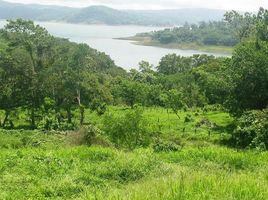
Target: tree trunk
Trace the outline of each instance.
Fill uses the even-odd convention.
[[[67,108],[67,113],[68,123],[71,124],[72,122],[72,118],[71,109],[69,108]]]
[[[6,123],[8,120],[9,114],[10,116],[10,112],[11,111],[7,110],[5,112],[5,117],[3,122],[2,125],[3,129],[5,127]]]
[[[173,110],[175,114],[178,118],[179,120],[180,118],[180,117],[177,111],[175,110]]]
[[[30,115],[31,121],[31,127],[32,129],[36,128],[35,115],[35,107],[34,109],[36,93],[35,86],[37,82],[36,75],[37,75],[36,70],[36,63],[34,59],[33,52],[32,48],[31,47],[28,51],[32,62],[32,70],[33,76],[32,83],[31,83],[33,88],[31,92],[32,94],[31,116]]]
[[[31,128],[33,129],[36,127],[35,124],[36,126],[35,121],[35,110],[33,107],[31,110]]]
[[[80,125],[82,126],[84,123],[84,108],[81,104],[80,106]]]
[[[82,126],[84,123],[84,108],[82,104],[81,103],[81,95],[80,90],[77,90],[77,100],[80,112],[80,125]]]

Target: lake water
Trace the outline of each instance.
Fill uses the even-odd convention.
[[[183,56],[190,56],[194,54],[201,54],[206,52],[190,50],[168,49],[156,47],[145,46],[135,45],[132,41],[122,40],[117,40],[113,38],[126,37],[132,36],[137,33],[146,32],[163,29],[164,28],[154,27],[132,26],[118,26],[96,25],[80,25],[60,23],[44,22],[39,22],[37,23],[46,28],[52,35],[56,36],[70,39],[70,41],[81,43],[86,43],[90,46],[109,55],[114,60],[117,65],[122,67],[127,70],[134,68],[138,68],[138,63],[143,60],[147,61],[151,63],[155,66],[157,65],[162,57],[168,54],[173,53],[179,54]],[[4,26],[5,22],[0,20],[0,28]],[[219,56],[224,56],[224,54],[218,54],[216,53],[212,55]]]

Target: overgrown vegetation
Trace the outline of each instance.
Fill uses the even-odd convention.
[[[194,24],[190,25],[186,24],[181,27],[177,27],[163,30],[149,33],[144,33],[135,35],[138,37],[150,37],[154,41],[158,41],[162,44],[179,43],[177,44],[194,43],[204,45],[228,46],[235,46],[239,41],[235,36],[233,31],[233,27],[224,21],[219,22],[203,22],[198,25]]]
[[[84,44],[78,44],[72,43],[66,40],[53,37],[43,28],[30,21],[25,21],[20,19],[15,21],[10,21],[1,32],[1,36],[6,44],[6,47],[1,49],[1,58],[0,63],[1,67],[0,76],[1,85],[0,106],[5,112],[5,116],[1,126],[5,127],[11,113],[16,113],[18,109],[27,110],[31,128],[41,127],[47,129],[68,129],[75,125],[72,122],[73,115],[72,111],[76,109],[80,110],[80,124],[83,125],[85,108],[89,108],[96,109],[100,111],[104,109],[102,105],[111,100],[111,95],[107,85],[110,78],[115,73],[118,75],[126,73],[123,70],[115,66],[112,60],[104,54],[92,49]]]
[[[267,150],[268,148],[268,109],[266,109],[262,111],[250,111],[243,114],[241,118],[238,119],[237,123],[237,127],[235,131],[234,130],[233,138],[235,141],[237,146],[244,148],[248,147],[253,148],[257,148],[261,150]]]
[[[185,23],[183,26],[171,28],[167,28],[163,30],[150,32],[151,33],[139,33],[132,37],[126,38],[132,40],[137,41],[137,44],[153,46],[159,46],[168,48],[191,49],[204,50],[208,52],[213,52],[232,53],[232,47],[249,38],[252,38],[260,28],[263,29],[263,26],[259,26],[259,22],[264,16],[265,11],[262,7],[258,14],[247,13],[241,14],[235,11],[225,13],[223,20],[219,21],[201,22],[197,24],[191,24]]]
[[[251,151],[239,151],[218,145],[222,138],[228,137],[228,132],[223,131],[203,125],[195,131],[192,127],[206,117],[208,121],[220,127],[228,127],[232,120],[228,115],[217,111],[212,111],[196,116],[191,112],[186,113],[182,112],[180,122],[174,113],[167,113],[165,109],[148,109],[144,111],[152,130],[162,130],[154,144],[146,149],[138,149],[131,151],[124,151],[95,142],[88,147],[86,143],[82,144],[73,139],[74,134],[86,135],[92,132],[91,128],[78,131],[78,133],[71,132],[66,135],[53,132],[29,131],[8,131],[0,130],[1,139],[0,148],[0,198],[5,199],[53,198],[66,199],[76,198],[85,199],[112,199],[116,198],[123,199],[177,199],[181,197],[189,199],[227,199],[266,199],[267,193],[267,152]],[[91,119],[95,126],[102,127],[105,116],[100,116],[95,112],[86,114],[86,119]],[[122,108],[112,107],[108,111],[116,115],[126,112]],[[183,117],[189,115],[193,115],[193,122],[185,123]],[[202,191],[201,195],[195,191]],[[181,132],[185,126],[185,132]]]
[[[268,10],[260,9],[258,15],[240,15],[235,12],[227,14],[228,22],[238,26],[235,33],[241,36],[241,41],[235,48],[232,58],[217,58],[213,56],[199,55],[184,57],[173,54],[164,56],[155,70],[151,64],[145,61],[140,62],[140,69],[127,72],[116,66],[110,58],[84,44],[76,44],[50,35],[46,30],[30,21],[18,20],[9,22],[0,32],[0,126],[0,199],[37,199],[54,198],[69,199],[73,198],[88,199],[242,199],[258,199],[263,200],[267,199],[268,176],[267,172],[268,124],[267,106],[268,100],[268,61],[267,57],[268,37]]]
[[[116,116],[112,114],[107,114],[104,119],[104,130],[109,136],[111,141],[118,147],[126,147],[130,149],[133,149],[138,147],[147,146],[150,144],[150,139],[147,128],[148,126],[146,121],[142,114],[142,110],[140,108],[136,108],[131,110],[127,111],[122,115],[118,115]]]

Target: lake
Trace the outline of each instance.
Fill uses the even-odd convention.
[[[94,48],[107,54],[114,60],[117,65],[122,67],[127,70],[134,68],[138,69],[138,63],[143,60],[147,61],[156,66],[159,62],[162,57],[166,55],[171,53],[175,53],[184,56],[190,56],[194,54],[202,54],[207,52],[191,50],[168,49],[157,47],[134,45],[132,41],[124,40],[118,40],[113,38],[126,37],[132,36],[137,33],[146,32],[163,29],[164,28],[156,27],[132,26],[119,26],[97,25],[82,25],[61,23],[47,22],[36,22],[47,29],[52,35],[60,37],[67,38],[71,41],[81,43],[85,43]],[[0,28],[4,26],[5,22],[0,20]],[[220,56],[225,56],[222,54],[215,53],[211,55]]]

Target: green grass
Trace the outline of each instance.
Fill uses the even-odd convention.
[[[187,141],[188,144],[190,140],[191,141],[195,141],[212,142],[219,141],[227,137],[228,137],[228,127],[233,123],[233,118],[229,114],[220,111],[216,111],[204,112],[200,110],[191,110],[186,112],[182,111],[179,113],[180,119],[170,110],[165,109],[161,108],[145,108],[144,111],[144,115],[146,120],[149,125],[150,132],[157,132],[161,133],[161,137],[168,140],[176,140]],[[99,116],[94,113],[87,111],[86,118],[86,122],[90,122],[102,129],[102,124],[103,116]],[[108,112],[112,113],[116,115],[122,115],[127,108],[123,107],[110,107]],[[216,126],[214,127],[208,127],[205,125],[196,128],[195,125],[202,120],[208,120]],[[191,115],[192,121],[190,122],[185,122],[185,117]]]
[[[180,120],[172,113],[160,108],[146,108],[144,113],[152,131],[160,131],[163,139],[175,141],[180,140],[182,147],[181,151],[155,153],[151,147],[129,151],[120,150],[110,147],[74,145],[70,144],[69,134],[52,132],[17,130],[10,131],[6,130],[0,130],[0,199],[84,199],[161,200],[178,200],[182,199],[205,200],[215,199],[226,200],[266,200],[268,196],[268,152],[237,150],[220,145],[220,141],[229,135],[228,128],[232,123],[233,119],[226,112],[212,111],[206,113],[194,111],[180,112]],[[101,129],[103,117],[87,111],[86,122],[92,122]],[[194,125],[204,118],[216,124],[216,127],[202,126],[195,131]],[[111,107],[108,111],[119,115],[126,109],[122,107]],[[192,115],[193,121],[184,124],[185,115]],[[185,132],[181,131],[185,127]]]

